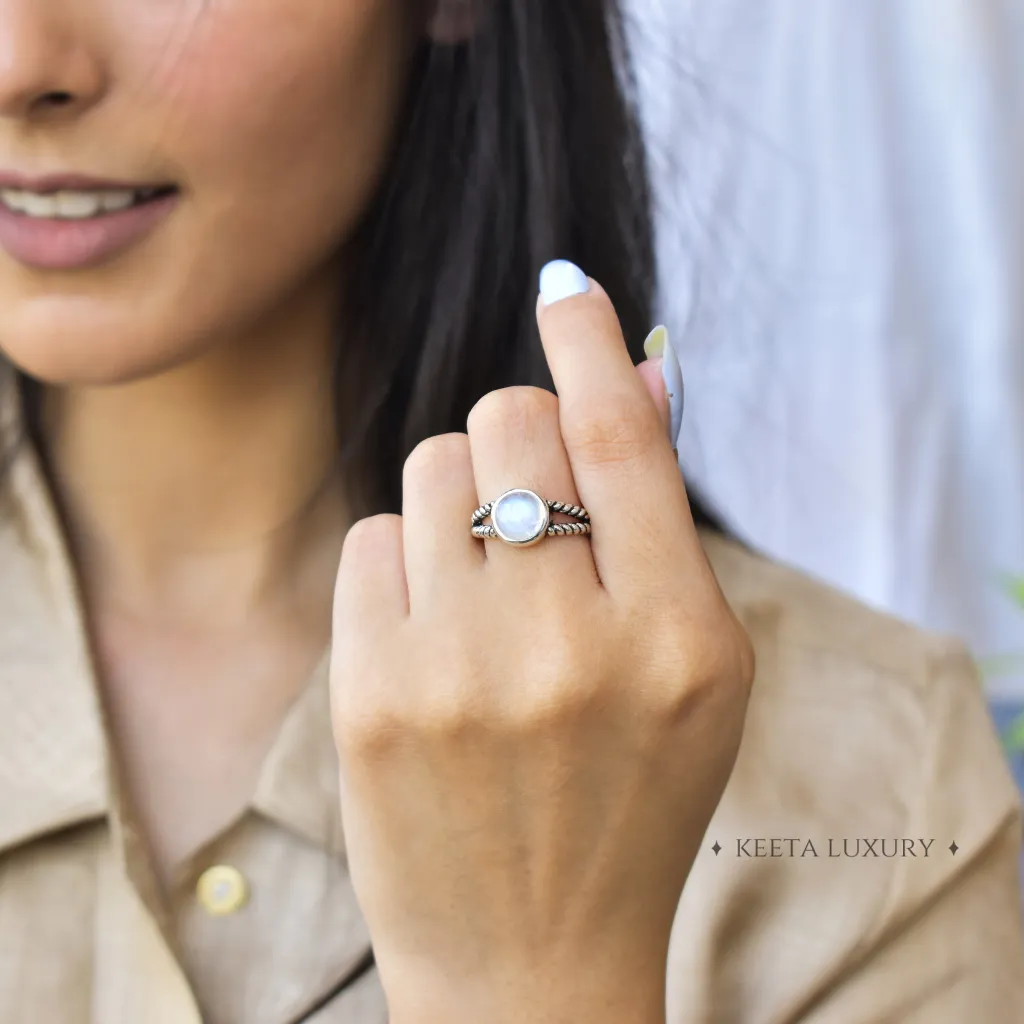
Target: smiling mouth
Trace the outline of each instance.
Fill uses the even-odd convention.
[[[0,203],[10,211],[30,219],[51,220],[85,220],[108,216],[153,202],[177,192],[176,186],[163,186],[132,189],[118,188],[81,190],[77,189],[65,189],[47,192],[39,192],[14,188],[0,188]]]

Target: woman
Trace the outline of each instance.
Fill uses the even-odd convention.
[[[641,154],[620,84],[614,12],[596,3],[330,0],[98,0],[86,5],[0,0],[0,340],[8,369],[0,598],[0,1018],[5,1022],[262,1022],[651,1021],[1010,1021],[1020,1018],[1022,958],[1015,883],[1019,812],[969,665],[959,648],[873,614],[694,525],[667,431],[674,419],[657,357],[634,369],[648,321],[651,262]]]

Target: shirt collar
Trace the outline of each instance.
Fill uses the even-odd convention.
[[[37,452],[27,439],[20,438],[0,490],[0,694],[0,851],[51,832],[109,816],[116,801],[116,781],[79,591],[65,537]],[[329,653],[324,654],[307,686],[289,712],[264,763],[251,805],[252,809],[331,852],[342,852],[338,763],[331,730],[328,675]],[[0,361],[0,451],[5,451],[22,434],[23,410],[13,372]]]
[[[60,829],[109,816],[117,804],[113,761],[85,627],[82,605],[64,533],[34,446],[25,437],[16,451],[0,495],[0,611],[0,850]],[[251,809],[331,853],[343,854],[339,768],[331,727],[329,684],[329,652],[324,652],[308,684],[290,710],[264,762],[251,803]],[[23,433],[23,411],[14,375],[0,359],[0,452]]]
[[[330,652],[326,651],[314,671],[311,680],[290,710],[263,765],[252,803],[253,809],[328,851],[341,855],[344,850],[340,806],[340,770],[331,724],[329,676]]]
[[[28,443],[20,443],[7,467],[0,518],[0,771],[0,849],[103,815],[108,808],[110,787],[101,710],[94,687],[73,575],[54,507],[50,501],[35,451]],[[0,420],[4,450],[20,439],[21,409],[17,386],[8,367],[0,369]]]

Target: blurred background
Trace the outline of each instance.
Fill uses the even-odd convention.
[[[979,659],[994,717],[1018,780],[1024,790],[1024,0],[627,0],[658,209],[662,315],[680,355],[687,382],[687,410],[679,458],[688,477],[735,536],[892,614],[966,639]]]

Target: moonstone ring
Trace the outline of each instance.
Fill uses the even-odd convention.
[[[544,499],[531,490],[516,488],[507,491],[494,501],[480,507],[473,513],[471,527],[473,536],[482,539],[499,539],[514,547],[527,547],[535,544],[547,536],[591,534],[590,514],[582,507]],[[579,521],[571,523],[551,523],[551,516],[558,511]],[[483,523],[489,515],[492,524]]]

